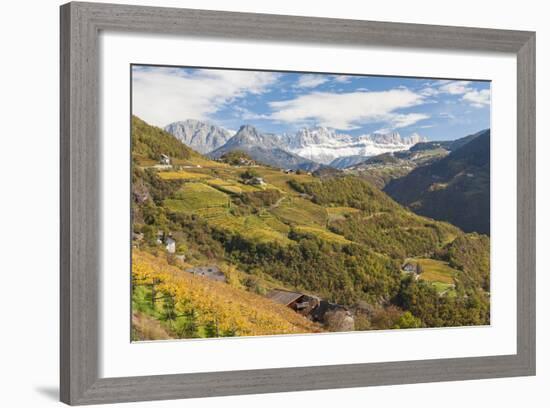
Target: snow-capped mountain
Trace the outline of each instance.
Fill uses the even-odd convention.
[[[403,137],[396,131],[385,133],[373,133],[372,135],[368,135],[368,139],[374,142],[379,144],[398,145],[402,144],[405,145],[413,145],[420,142],[426,141],[426,138],[421,137],[418,133],[414,133],[408,137]]]
[[[298,168],[304,162],[313,162],[340,167],[354,164],[363,161],[360,159],[385,153],[406,150],[426,139],[415,133],[407,137],[403,137],[397,132],[377,133],[355,136],[337,132],[333,129],[324,127],[303,128],[293,134],[285,134],[279,135],[262,132],[250,125],[243,125],[235,135],[223,128],[206,122],[190,119],[166,125],[165,130],[193,149],[203,154],[209,154],[213,157],[220,157],[223,153],[234,150],[257,151],[255,159],[265,163],[284,167],[285,163],[289,164],[287,168]],[[277,156],[277,160],[271,160],[269,152],[270,148],[273,152],[272,156]]]
[[[278,136],[274,134],[259,132],[254,126],[248,125],[243,125],[233,137],[227,141],[223,147],[229,150],[233,147],[247,145],[254,145],[266,148],[276,148],[281,147]]]
[[[228,152],[237,150],[245,152],[254,160],[261,163],[285,169],[300,169],[313,171],[322,166],[317,163],[299,156],[289,151],[283,144],[279,136],[274,134],[262,133],[254,127],[250,125],[243,125],[234,136],[223,145],[209,154],[210,157],[217,158]]]
[[[225,144],[233,135],[233,133],[223,128],[209,123],[191,119],[172,123],[166,126],[164,130],[172,134],[182,142],[200,153],[205,154],[210,152]]]
[[[345,134],[341,134],[337,133],[332,129],[321,127],[317,127],[309,129],[302,129],[294,135],[284,135],[280,136],[281,143],[288,151],[313,161],[328,165],[336,159],[353,156],[367,157],[394,151],[407,150],[415,144],[427,140],[416,133],[408,137],[402,137],[398,132],[382,133],[376,133],[368,135],[353,136]]]

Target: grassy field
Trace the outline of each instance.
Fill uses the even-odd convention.
[[[258,215],[264,224],[268,226],[268,227],[285,235],[289,233],[291,228],[286,224],[281,221],[270,213],[265,211]]]
[[[419,278],[431,282],[440,282],[446,284],[454,284],[453,276],[457,273],[461,273],[455,269],[451,268],[446,262],[437,260],[422,258],[416,258],[411,260],[421,265],[422,269],[422,273]]]
[[[192,212],[195,214],[207,220],[226,216],[228,213],[228,208],[226,207],[209,207],[205,208],[201,208],[194,211]]]
[[[353,214],[360,212],[358,209],[350,207],[327,207],[326,209],[328,216],[328,221],[330,222],[338,220],[344,219],[346,215]]]
[[[432,284],[435,288],[439,294],[443,294],[443,293],[449,296],[455,296],[457,292],[453,289],[455,288],[454,284],[448,284],[440,282],[432,282]]]
[[[315,204],[308,200],[303,199],[299,197],[288,197],[288,199],[284,200],[279,206],[271,210],[272,213],[284,222],[293,225],[320,226],[325,228],[327,221],[327,212],[325,208]]]
[[[159,177],[164,180],[201,180],[210,178],[210,176],[196,172],[184,171],[183,169],[178,171],[166,171],[158,173]]]
[[[169,210],[176,212],[192,212],[206,208],[219,207],[229,207],[229,196],[226,194],[214,188],[202,183],[196,183],[185,183],[177,193],[174,199],[167,199],[164,203]]]
[[[337,243],[342,244],[348,244],[352,242],[342,236],[331,232],[325,229],[306,226],[297,226],[295,228],[297,232],[302,233],[309,235],[313,235],[325,241]]]
[[[256,215],[240,216],[234,216],[228,213],[222,216],[212,218],[208,220],[209,224],[229,232],[242,235],[245,238],[264,243],[275,242],[285,245],[293,243],[287,236],[288,231],[288,227],[273,217],[265,218]]]
[[[434,286],[438,293],[447,295],[448,296],[452,296],[456,295],[454,281],[454,277],[461,272],[450,267],[448,263],[443,261],[425,258],[410,258],[405,260],[405,262],[409,262],[415,264],[420,264],[422,268],[422,272],[419,277],[419,279],[429,282]]]
[[[262,190],[262,188],[249,185],[232,180],[223,179],[217,178],[206,180],[207,184],[225,193],[232,194],[240,194],[244,192],[252,192]]]
[[[292,179],[299,182],[310,182],[316,180],[313,176],[305,174],[286,174],[278,169],[274,169],[262,167],[259,167],[255,169],[264,179],[267,183],[271,184],[276,187],[285,192],[290,193],[297,194],[294,189],[293,189],[288,185],[288,181]]]

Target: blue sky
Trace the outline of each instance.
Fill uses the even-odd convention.
[[[252,71],[148,66],[134,65],[132,69],[132,92],[133,113],[151,124],[161,127],[175,121],[190,119],[204,120],[231,130],[237,130],[242,124],[252,124],[263,132],[293,133],[301,127],[322,126],[331,127],[342,133],[356,135],[396,130],[404,136],[417,133],[431,140],[449,140],[459,138],[490,127],[490,82],[479,81],[370,76]]]

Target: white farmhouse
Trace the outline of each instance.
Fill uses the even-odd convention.
[[[250,179],[249,184],[251,185],[262,186],[266,185],[265,181],[260,177],[254,177]]]
[[[173,238],[169,237],[167,237],[164,242],[166,251],[169,253],[174,254],[176,251],[176,242]]]

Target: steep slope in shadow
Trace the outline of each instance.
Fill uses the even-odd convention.
[[[407,206],[418,214],[449,222],[468,232],[474,231],[490,235],[490,130],[486,130],[444,158],[428,165],[416,169],[404,177],[391,181],[383,190],[397,201]]]

